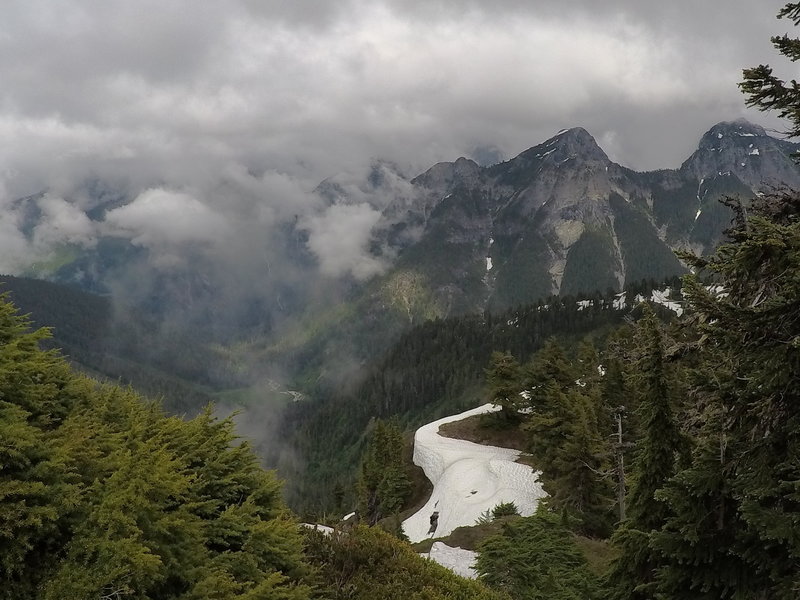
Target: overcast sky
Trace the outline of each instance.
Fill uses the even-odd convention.
[[[367,277],[380,266],[364,260],[370,232],[379,215],[367,204],[347,210],[325,210],[309,192],[323,179],[342,172],[363,172],[375,158],[393,161],[411,176],[439,161],[494,156],[509,158],[568,127],[585,126],[614,160],[638,170],[678,166],[695,148],[702,133],[717,122],[745,116],[768,127],[781,126],[773,117],[747,110],[737,86],[743,67],[772,62],[785,77],[795,75],[771,47],[769,36],[793,30],[790,23],[775,19],[781,0],[576,0],[564,1],[500,0],[286,0],[2,0],[0,14],[0,271],[17,273],[64,242],[90,246],[102,235],[118,235],[159,252],[164,265],[176,261],[176,243],[207,243],[228,249],[250,244],[245,228],[261,239],[268,227],[299,215],[325,273]],[[125,186],[131,205],[111,211],[99,225],[85,216],[91,200],[74,191],[93,178]],[[50,194],[36,203],[42,219],[31,235],[23,209],[12,200],[45,190]]]
[[[235,165],[257,173],[276,169],[312,184],[325,177],[377,157],[392,160],[413,170],[474,153],[477,147],[496,147],[508,158],[568,126],[585,126],[615,160],[637,169],[676,166],[692,151],[702,132],[716,122],[747,115],[769,126],[776,122],[746,109],[736,86],[743,67],[778,61],[768,37],[791,29],[790,23],[773,18],[783,3],[773,0],[580,1],[478,0],[337,1],[187,0],[5,0],[0,8],[0,152],[3,179],[14,193],[78,174],[129,173],[172,183],[210,177]]]

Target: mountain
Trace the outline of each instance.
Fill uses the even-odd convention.
[[[584,128],[566,130],[506,162],[484,168],[463,157],[452,163],[440,163],[410,181],[416,192],[410,202],[407,195],[388,205],[382,233],[398,257],[384,279],[390,291],[397,277],[418,282],[418,293],[429,296],[426,308],[439,316],[492,309],[500,310],[554,294],[590,293],[596,290],[620,290],[624,285],[646,278],[658,280],[686,272],[672,250],[687,249],[702,253],[712,249],[730,222],[731,212],[717,201],[727,195],[746,199],[780,185],[800,186],[800,171],[791,157],[798,145],[771,137],[760,127],[742,120],[717,124],[702,137],[698,149],[677,169],[638,173],[613,162]],[[417,232],[403,241],[397,234],[398,230]],[[414,305],[406,299],[398,303],[407,308]]]
[[[386,349],[402,330],[431,319],[490,311],[494,314],[553,295],[583,295],[620,290],[645,279],[656,283],[687,272],[673,251],[711,252],[732,220],[732,210],[718,201],[728,195],[744,202],[777,186],[800,187],[800,170],[791,158],[799,146],[770,136],[759,126],[741,120],[717,124],[702,136],[698,149],[678,168],[639,173],[613,162],[584,128],[567,129],[505,162],[484,168],[466,158],[437,164],[410,180],[390,164],[375,163],[364,181],[346,186],[325,183],[328,202],[346,204],[361,203],[381,212],[370,246],[374,256],[389,265],[384,273],[352,288],[344,301],[324,314],[300,320],[279,341],[267,343],[254,353],[258,362],[283,364],[287,372],[307,381],[318,381],[320,376],[348,380],[367,360]]]
[[[267,228],[250,210],[261,201],[234,181],[220,182],[218,193],[239,215],[227,232],[205,205],[174,191],[115,191],[110,184],[88,183],[79,201],[60,200],[41,194],[22,198],[12,209],[32,244],[54,228],[41,228],[48,215],[70,203],[82,210],[98,232],[91,244],[61,246],[46,263],[35,263],[27,274],[79,285],[91,291],[114,295],[114,318],[132,322],[131,314],[144,316],[163,339],[193,339],[199,356],[225,356],[206,370],[199,363],[182,371],[211,373],[223,363],[231,367],[209,382],[218,390],[234,379],[240,388],[273,379],[311,389],[327,377],[346,382],[369,359],[384,352],[402,331],[427,320],[488,311],[496,313],[554,295],[577,295],[620,290],[642,280],[661,281],[686,271],[673,250],[711,251],[731,221],[731,210],[717,200],[728,195],[745,200],[780,185],[800,188],[800,170],[791,158],[798,145],[771,137],[763,128],[741,120],[717,124],[701,137],[697,150],[678,168],[639,173],[613,162],[585,128],[567,129],[507,161],[486,167],[466,158],[439,163],[413,178],[393,163],[376,161],[357,176],[338,174],[319,183],[304,214],[289,210]],[[361,273],[333,268],[353,259],[366,266]],[[174,207],[174,224],[160,216],[162,203]],[[314,246],[321,231],[327,235],[324,245]],[[208,233],[207,237],[193,237],[195,228]]]

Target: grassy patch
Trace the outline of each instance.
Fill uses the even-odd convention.
[[[439,434],[445,437],[469,441],[480,444],[502,447],[525,451],[527,447],[527,437],[518,424],[510,425],[502,422],[494,413],[478,415],[459,421],[444,424],[439,427]]]
[[[458,547],[464,549],[475,551],[483,540],[489,537],[500,534],[502,530],[503,524],[521,518],[518,516],[508,516],[496,519],[489,523],[472,526],[465,526],[457,528],[449,535],[445,537],[428,539],[412,545],[415,551],[422,553],[428,553],[433,543],[439,541],[451,547]]]
[[[76,246],[65,244],[56,247],[44,260],[33,263],[27,270],[27,275],[34,277],[40,277],[52,274],[61,268],[75,261],[79,255],[79,251]]]
[[[292,398],[290,395],[277,389],[271,389],[266,386],[255,386],[251,387],[230,389],[221,391],[214,394],[217,402],[225,405],[246,407],[270,405],[273,406],[280,406],[289,402]]]
[[[618,556],[619,552],[616,548],[612,546],[608,540],[599,540],[576,535],[575,541],[587,561],[590,571],[597,576],[602,576],[608,569],[612,561]]]

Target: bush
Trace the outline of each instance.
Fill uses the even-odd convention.
[[[518,508],[516,506],[513,502],[505,502],[497,505],[493,508],[491,512],[493,519],[508,516],[518,516],[519,514]]]
[[[505,592],[514,598],[523,598],[531,600],[590,600],[597,597],[598,581],[588,568],[587,562],[577,545],[572,532],[561,524],[559,516],[540,510],[535,516],[504,523],[502,534],[486,539],[479,547],[479,554],[476,565],[480,580],[496,590]]]

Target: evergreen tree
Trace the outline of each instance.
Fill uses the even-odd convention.
[[[530,404],[535,410],[537,405],[537,390],[542,389],[549,382],[553,383],[557,389],[564,391],[573,387],[578,377],[578,373],[568,359],[562,347],[555,338],[548,338],[541,350],[537,352],[523,370],[523,377],[524,389],[529,390],[531,394]]]
[[[575,543],[573,533],[561,523],[557,515],[540,510],[535,516],[504,523],[500,534],[486,539],[480,546],[476,566],[480,580],[496,590],[507,592],[511,597],[535,600],[588,600],[598,597],[598,583],[589,570],[585,559]]]
[[[518,412],[522,399],[520,395],[520,367],[517,361],[511,353],[494,351],[491,355],[489,365],[485,372],[490,403],[500,407],[503,418],[506,422],[518,422]]]
[[[741,89],[748,97],[747,104],[763,110],[776,110],[781,117],[790,119],[791,125],[789,133],[792,137],[800,136],[800,87],[796,81],[785,82],[773,74],[773,69],[767,65],[761,65],[757,67],[745,69],[743,73],[743,81],[740,85]],[[779,53],[793,62],[800,60],[800,39],[793,38],[786,34],[782,36],[774,36],[771,41]],[[788,3],[778,12],[778,17],[790,19],[796,27],[800,22],[800,3]]]
[[[263,471],[247,443],[236,444],[231,420],[215,421],[209,411],[189,422],[167,417],[156,405],[144,401],[131,391],[102,385],[71,373],[65,362],[53,353],[40,351],[36,345],[47,335],[42,331],[30,333],[12,307],[0,300],[0,551],[0,598],[86,599],[107,598],[147,599],[266,598],[301,600],[309,597],[310,589],[304,582],[309,569],[303,557],[299,529],[281,501],[280,486],[272,473]]]
[[[358,525],[348,532],[335,531],[330,536],[311,529],[307,534],[307,553],[312,564],[318,569],[320,584],[319,598],[335,600],[511,600],[506,594],[489,589],[479,582],[462,578],[435,562],[421,557],[407,544],[377,528]]]
[[[578,519],[582,531],[590,535],[607,536],[610,529],[611,488],[608,467],[608,444],[599,428],[600,398],[596,377],[588,371],[597,367],[596,353],[585,344],[581,350],[585,360],[576,366],[569,362],[560,346],[551,339],[525,368],[531,413],[524,427],[528,435],[529,448],[542,474],[544,488],[550,496],[548,506],[555,511],[566,511]],[[576,377],[582,368],[586,379]]]
[[[406,471],[403,459],[403,440],[402,433],[396,424],[378,420],[375,424],[361,464],[360,476],[357,487],[359,516],[366,524],[373,525],[382,519],[399,512],[411,490],[411,482]]]
[[[668,595],[683,587],[688,597],[796,599],[800,585],[797,568],[800,551],[800,494],[796,485],[800,475],[800,299],[800,203],[796,192],[783,192],[757,200],[747,208],[734,204],[737,220],[728,234],[729,241],[708,258],[684,257],[719,287],[705,288],[694,276],[686,279],[684,289],[695,314],[700,335],[699,349],[712,358],[703,387],[705,424],[689,467],[678,474],[661,494],[673,512],[662,533],[654,537],[653,546],[663,553],[667,563],[660,573],[660,588]],[[800,84],[778,78],[769,65],[746,69],[741,87],[750,106],[775,111],[790,122],[789,135],[800,136]],[[771,38],[780,55],[795,63],[800,57],[800,40],[786,35]],[[800,25],[800,3],[787,3],[778,15]]]
[[[566,394],[566,407],[569,415],[568,430],[552,462],[544,472],[545,481],[544,488],[550,495],[547,505],[556,510],[564,510],[579,519],[578,530],[590,536],[604,538],[611,534],[613,497],[611,474],[608,463],[609,455],[607,441],[598,429],[595,414],[595,403],[589,395],[574,390]]]
[[[728,430],[725,405],[719,396],[721,389],[714,389],[715,383],[732,379],[722,366],[725,362],[720,354],[714,352],[697,372],[705,379],[712,371],[715,375],[695,388],[701,391],[697,416],[701,426],[696,438],[691,464],[676,475],[658,495],[669,506],[670,514],[662,530],[654,534],[651,545],[661,555],[663,564],[658,574],[658,590],[666,598],[722,599],[751,597],[756,590],[753,571],[741,557],[746,542],[740,536],[747,529],[739,514],[730,481],[735,457],[747,448],[732,445]]]
[[[785,599],[796,597],[798,588],[797,561],[800,545],[795,532],[800,531],[800,498],[796,485],[800,474],[800,338],[800,202],[795,195],[765,198],[751,206],[747,219],[741,211],[738,222],[729,233],[730,241],[707,259],[694,259],[695,267],[713,275],[720,287],[708,289],[691,276],[685,283],[687,297],[696,312],[703,350],[715,357],[716,366],[709,383],[713,421],[719,423],[716,435],[708,434],[690,468],[675,482],[698,500],[691,508],[678,503],[677,490],[667,490],[667,498],[680,509],[664,536],[658,541],[664,549],[677,548],[684,552],[697,552],[690,537],[680,534],[687,521],[701,524],[700,533],[709,536],[713,523],[703,523],[697,513],[710,502],[724,525],[731,525],[736,537],[721,535],[701,551],[703,571],[689,572],[679,564],[670,564],[664,574],[664,588],[676,581],[699,581],[700,589],[718,587],[725,590],[721,597],[738,597],[727,587],[733,579],[739,594]],[[720,458],[713,462],[715,447],[725,449]],[[714,571],[719,579],[710,578]]]
[[[650,547],[651,535],[663,526],[669,515],[668,506],[655,495],[675,472],[677,454],[683,441],[679,433],[672,411],[662,331],[654,312],[647,306],[638,328],[643,345],[642,355],[636,368],[642,393],[639,408],[642,435],[637,448],[628,503],[628,518],[613,538],[621,551],[609,574],[608,584],[610,596],[616,600],[634,600],[655,598],[654,582],[656,570],[660,565],[658,557]]]

